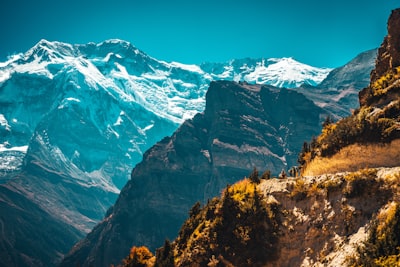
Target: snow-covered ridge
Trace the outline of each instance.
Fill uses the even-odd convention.
[[[235,60],[225,63],[211,63],[199,65],[191,65],[174,62],[169,63],[152,58],[136,48],[128,42],[116,39],[111,39],[98,44],[73,45],[60,42],[51,42],[42,40],[27,52],[19,56],[15,56],[5,63],[0,63],[0,83],[8,79],[13,72],[34,74],[52,79],[57,72],[70,66],[78,70],[84,75],[87,82],[93,84],[92,88],[100,87],[105,88],[118,99],[124,102],[138,101],[144,107],[167,119],[180,123],[204,109],[205,93],[211,80],[226,80],[245,81],[250,83],[267,84],[279,87],[293,88],[304,84],[317,85],[327,76],[331,69],[325,68],[316,68],[298,62],[292,58],[283,58],[259,59]]]

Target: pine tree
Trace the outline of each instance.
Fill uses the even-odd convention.
[[[175,266],[174,261],[174,254],[173,247],[171,243],[168,239],[166,239],[162,248],[157,249],[156,254],[156,261],[154,267],[173,267]]]
[[[271,172],[268,168],[266,171],[265,170],[261,177],[261,179],[270,179],[271,177]]]
[[[249,176],[250,181],[256,184],[260,183],[260,180],[258,170],[256,168],[255,166],[252,172]]]

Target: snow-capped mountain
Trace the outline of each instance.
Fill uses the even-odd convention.
[[[326,68],[319,68],[310,66],[299,62],[291,58],[253,59],[247,59],[233,60],[227,63],[205,63],[201,65],[201,68],[208,72],[214,80],[245,81],[252,84],[266,84],[282,88],[296,88],[304,84],[307,85],[315,86],[323,81],[332,69]]]

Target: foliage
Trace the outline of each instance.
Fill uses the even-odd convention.
[[[322,157],[318,156],[306,165],[303,171],[303,175],[307,176],[312,175],[319,175],[327,173],[334,173],[348,171],[357,171],[362,168],[391,167],[400,166],[400,139],[397,139],[388,144],[371,144],[365,145],[355,144],[347,146],[331,157]]]
[[[261,266],[277,257],[277,243],[279,210],[276,204],[266,204],[255,183],[246,178],[226,188],[220,198],[214,198],[203,207],[199,213],[193,213],[184,224],[175,243],[176,256],[174,262],[181,266]]]
[[[322,131],[321,135],[314,139],[310,145],[306,146],[306,142],[299,156],[299,164],[305,169],[314,159],[319,157],[326,158],[330,157],[336,154],[342,149],[353,144],[365,144],[363,145],[378,143],[389,143],[394,140],[400,138],[400,103],[398,103],[380,110],[369,107],[363,107],[351,116],[340,120],[336,123],[326,124]],[[393,117],[388,116],[389,113]]]
[[[385,75],[382,76],[374,82],[371,86],[373,96],[379,96],[384,94],[387,93],[388,87],[392,84],[397,80],[400,79],[400,67],[398,67],[388,71]]]
[[[376,183],[376,179],[375,181],[377,170],[375,169],[364,169],[357,172],[353,172],[348,174],[344,177],[347,182],[347,184],[343,191],[344,196],[345,196],[349,198],[361,196],[364,192],[366,190],[370,190]]]
[[[175,266],[174,261],[174,248],[170,241],[167,239],[166,239],[162,248],[157,249],[156,254],[156,258],[155,262],[154,267],[173,267]]]
[[[257,184],[260,183],[260,180],[258,171],[255,166],[254,168],[250,175],[249,174],[249,178],[252,182]]]
[[[266,180],[271,179],[271,171],[269,170],[265,170],[262,175],[261,178],[261,179],[265,179]]]
[[[147,247],[143,246],[139,247],[133,246],[130,251],[130,254],[123,260],[122,267],[149,267],[154,265],[154,261],[155,259],[153,255],[149,250]]]
[[[304,179],[300,179],[302,178],[298,179],[297,179],[292,189],[291,190],[290,197],[297,201],[300,201],[306,198],[307,194],[308,188],[305,183]]]
[[[392,203],[386,213],[377,217],[372,224],[371,227],[368,238],[358,250],[358,258],[352,258],[353,266],[400,266],[400,207],[399,203]]]

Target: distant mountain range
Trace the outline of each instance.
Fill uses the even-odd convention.
[[[78,236],[89,231],[104,215],[106,211],[115,201],[120,190],[128,180],[130,171],[142,158],[146,150],[165,136],[169,136],[187,119],[204,110],[206,93],[211,80],[223,80],[279,86],[288,88],[301,87],[293,90],[304,93],[310,102],[322,110],[321,114],[339,117],[357,105],[353,102],[341,102],[345,95],[353,95],[363,87],[365,70],[372,68],[376,50],[365,53],[341,69],[314,68],[300,63],[291,58],[273,59],[249,59],[235,60],[225,63],[207,63],[199,65],[187,65],[175,62],[164,62],[150,57],[127,42],[119,40],[109,40],[99,44],[74,45],[43,40],[25,53],[14,56],[0,65],[0,175],[5,193],[8,189],[27,200],[23,208],[29,210],[29,201],[41,210],[37,215],[53,218],[54,225],[64,224],[72,226]],[[277,135],[270,138],[277,139],[280,147],[294,157],[297,152],[288,134],[284,140]],[[29,248],[15,248],[14,255],[26,255],[26,265],[38,256],[29,254]],[[48,262],[56,261],[69,248],[57,241],[61,246]],[[286,164],[293,163],[292,159],[282,158],[276,166],[270,165],[271,169],[277,170]],[[9,244],[17,233],[12,232],[4,236],[2,241]],[[302,99],[301,95],[286,89],[281,89],[289,94]],[[21,228],[32,229],[26,220]],[[9,205],[1,211],[9,212],[13,205]],[[282,132],[291,132],[284,127],[276,129]],[[326,83],[326,89],[316,85]],[[274,110],[268,115],[274,117]],[[283,158],[285,152],[278,155]]]

